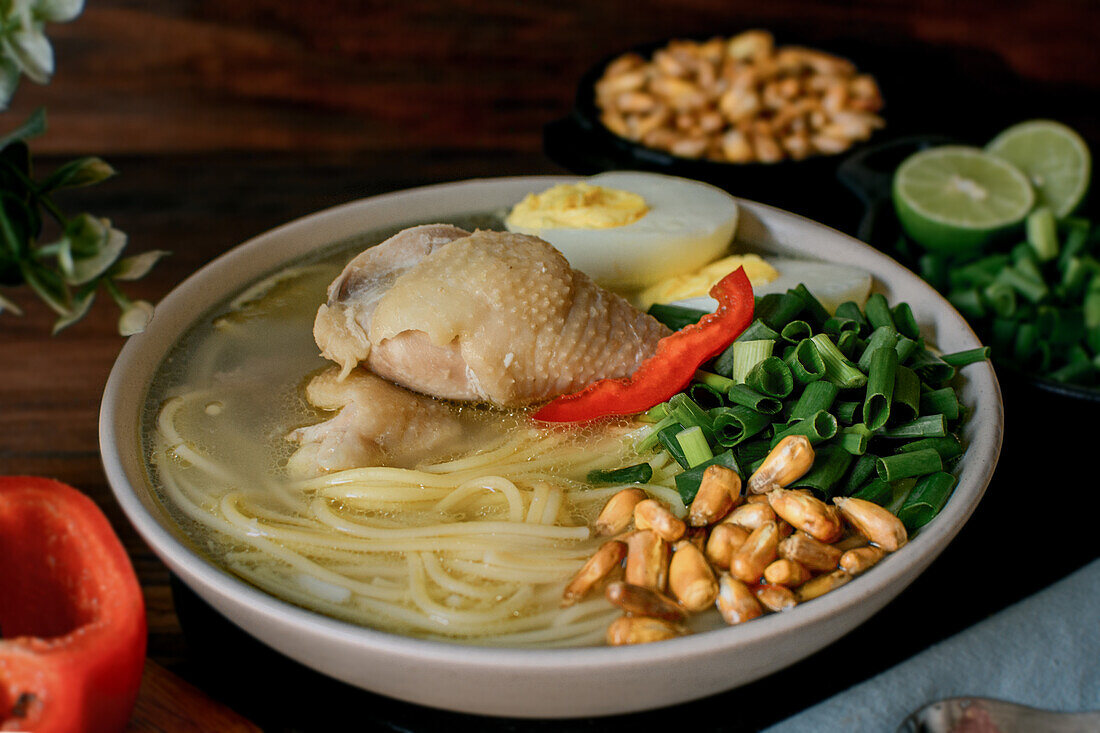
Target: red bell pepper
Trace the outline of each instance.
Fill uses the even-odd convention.
[[[144,665],[147,627],[142,592],[128,556],[104,515],[89,497],[59,482],[36,477],[0,477],[0,731],[33,731],[37,733],[105,733],[124,730],[137,697]]]
[[[534,413],[534,419],[549,422],[589,421],[603,416],[636,414],[667,400],[689,384],[699,366],[720,353],[748,327],[752,320],[754,309],[754,298],[750,281],[741,267],[718,282],[709,293],[720,303],[716,311],[660,340],[653,356],[643,362],[630,377],[598,380],[577,392],[554,399]]]

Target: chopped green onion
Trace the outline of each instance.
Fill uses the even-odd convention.
[[[957,482],[953,475],[941,471],[922,477],[915,485],[896,514],[910,533],[927,524],[938,514],[949,498]]]
[[[881,506],[885,506],[893,499],[894,493],[892,485],[888,482],[876,477],[860,487],[857,491],[852,494],[853,497],[872,502]]]
[[[818,334],[810,339],[815,345],[824,363],[825,371],[824,378],[842,388],[857,388],[866,384],[866,375],[849,362],[837,348],[827,334]]]
[[[832,438],[837,435],[839,428],[837,420],[830,412],[820,411],[805,419],[799,420],[781,430],[776,432],[771,441],[773,447],[784,438],[793,435],[801,435],[806,437],[813,445]]]
[[[866,318],[858,305],[853,301],[846,301],[837,306],[835,313],[836,317],[850,320],[859,324],[861,332],[871,330]]]
[[[867,389],[862,411],[863,421],[871,430],[876,430],[886,425],[890,416],[895,378],[898,366],[898,357],[896,351],[889,347],[883,347],[875,350],[870,360],[870,367],[867,379]]]
[[[737,341],[766,340],[770,340],[774,341],[779,339],[779,332],[771,328],[758,318],[743,332],[738,336]]]
[[[969,365],[975,363],[988,360],[990,351],[989,346],[984,346],[978,348],[941,355],[941,360],[949,365],[957,368]]]
[[[652,465],[645,462],[613,470],[592,470],[587,475],[587,482],[591,484],[612,484],[647,483],[652,479],[653,473]]]
[[[699,427],[708,441],[713,439],[712,421],[708,413],[692,400],[686,393],[681,392],[674,395],[668,402],[671,415],[675,417],[678,423],[686,428]]]
[[[839,392],[839,387],[827,381],[816,381],[807,384],[801,395],[791,410],[789,419],[793,421],[808,418],[820,411],[828,411],[831,407]]]
[[[805,310],[814,321],[821,326],[831,317],[827,310],[813,294],[809,291],[805,285],[800,283],[793,289],[788,291],[801,299]]]
[[[663,402],[654,406],[637,417],[639,421],[647,423],[657,423],[661,420],[669,415],[669,406],[667,402]]]
[[[868,339],[867,344],[858,361],[858,367],[865,372],[869,370],[871,357],[875,350],[884,347],[895,348],[901,337],[901,336],[896,330],[886,327],[880,327],[875,330]]]
[[[942,461],[946,462],[961,455],[964,451],[962,444],[953,434],[942,437],[926,438],[913,441],[900,446],[896,452],[913,452],[926,449],[932,449],[939,453]]]
[[[938,452],[931,449],[896,454],[879,458],[877,469],[879,478],[891,482],[905,478],[917,477],[943,470],[942,461]]]
[[[771,424],[771,417],[743,405],[735,405],[731,407],[714,408],[710,414],[716,441],[724,447],[733,447],[759,433]]]
[[[779,331],[788,323],[796,318],[804,310],[804,303],[800,297],[789,292],[782,294],[771,294],[763,296],[757,304],[755,313],[758,318],[775,331]]]
[[[1059,248],[1055,218],[1051,210],[1045,207],[1038,207],[1027,216],[1026,223],[1027,239],[1040,261],[1045,262],[1057,258]]]
[[[845,357],[850,360],[854,359],[856,353],[862,353],[866,346],[866,342],[855,331],[847,331],[840,334],[836,341],[837,347]]]
[[[687,463],[686,467],[690,468],[713,458],[713,453],[702,428],[697,425],[680,430],[676,435],[676,439],[682,450]]]
[[[771,356],[775,343],[771,340],[756,340],[752,341],[736,341],[731,345],[733,358],[730,378],[736,383],[744,383],[748,374],[758,363]]]
[[[898,330],[896,326],[890,309],[884,295],[880,293],[873,293],[868,298],[864,307],[867,319],[872,328],[876,329],[886,327],[894,331]]]
[[[920,331],[911,307],[907,302],[901,302],[893,308],[891,312],[894,323],[898,332],[907,338],[915,340],[920,338]]]
[[[660,443],[676,461],[682,468],[690,468],[687,458],[677,437],[683,429],[678,423],[664,428],[657,432],[658,439]]]
[[[950,387],[945,387],[940,389],[930,391],[920,395],[919,409],[921,413],[928,414],[942,413],[949,421],[958,419],[960,412],[960,406],[954,389]]]
[[[839,338],[842,334],[850,332],[858,334],[862,327],[861,323],[853,319],[837,316],[833,316],[825,322],[822,330],[826,333]]]
[[[956,369],[942,360],[926,348],[919,348],[913,355],[906,365],[918,374],[924,382],[934,387],[942,386],[956,375]]]
[[[869,453],[865,453],[857,458],[851,467],[845,481],[845,493],[851,494],[856,491],[869,480],[876,475],[878,456]]]
[[[636,453],[641,454],[645,453],[655,448],[659,442],[659,435],[660,431],[670,427],[675,427],[678,431],[681,427],[674,416],[669,415],[660,419],[656,424],[637,440],[634,447]]]
[[[825,364],[813,340],[808,338],[801,341],[791,349],[790,353],[785,356],[784,361],[790,370],[793,378],[800,384],[808,384],[822,379],[825,375]]]
[[[945,415],[938,414],[919,417],[912,421],[892,427],[883,428],[876,433],[879,437],[894,438],[909,438],[942,437],[948,434]]]
[[[792,344],[796,344],[805,339],[807,339],[813,335],[813,331],[809,323],[803,320],[793,320],[784,326],[780,333],[781,338]]]
[[[837,484],[847,471],[853,460],[853,456],[838,445],[830,444],[817,451],[814,462],[809,472],[799,479],[791,484],[791,488],[809,488],[828,497],[833,495]]]
[[[745,380],[745,384],[760,393],[779,399],[786,398],[793,390],[794,380],[790,370],[784,362],[777,357],[772,356],[765,359],[752,368]]]
[[[853,455],[865,455],[873,432],[863,423],[858,423],[841,429],[840,433],[839,444],[844,450]]]
[[[703,316],[707,315],[707,311],[672,305],[655,303],[649,307],[647,313],[674,331],[678,331],[686,326],[697,323]]]
[[[727,392],[727,399],[734,404],[745,406],[755,411],[768,415],[776,415],[782,408],[782,402],[777,398],[762,394],[745,385],[734,384]]]
[[[862,410],[862,402],[856,401],[843,401],[836,404],[835,414],[837,415],[839,421],[846,424],[851,424],[855,422],[857,414]]]
[[[895,374],[895,378],[890,418],[896,422],[903,423],[913,420],[920,414],[921,394],[920,378],[912,370],[899,365]]]

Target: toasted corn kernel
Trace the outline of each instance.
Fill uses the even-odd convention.
[[[705,555],[712,564],[721,569],[728,569],[731,557],[744,543],[748,539],[750,532],[741,526],[727,523],[717,524],[712,530],[705,546]]]
[[[805,436],[797,435],[784,438],[774,447],[754,474],[748,480],[748,492],[754,494],[765,493],[773,484],[784,487],[805,475],[814,462],[814,451],[810,442]]]
[[[753,502],[745,504],[736,508],[724,519],[723,523],[735,524],[751,531],[769,521],[774,522],[777,518],[774,511],[768,503]]]
[[[707,539],[707,532],[706,528],[700,527],[688,527],[683,537],[672,545],[673,552],[678,551],[688,544],[692,545],[701,552],[705,550]]]
[[[614,646],[647,643],[670,639],[683,635],[684,631],[674,623],[655,618],[640,616],[624,616],[611,623],[607,631],[606,638],[608,645]]]
[[[763,609],[755,596],[746,584],[726,573],[722,573],[719,579],[719,591],[716,604],[721,615],[727,624],[734,625],[757,618],[763,614]]]
[[[776,559],[779,540],[777,524],[773,521],[763,524],[752,532],[745,542],[732,556],[730,560],[730,574],[746,583],[754,583],[758,581],[767,566]]]
[[[820,596],[849,582],[853,577],[844,570],[834,570],[833,572],[815,577],[795,590],[795,596],[799,602],[804,602]]]
[[[832,543],[832,546],[843,553],[849,550],[867,546],[870,541],[863,535],[858,532],[852,531],[848,535],[836,542]]]
[[[694,527],[701,527],[712,524],[726,516],[740,499],[741,493],[741,480],[737,472],[727,467],[715,464],[707,467],[704,471],[698,491],[690,506],[687,523]]]
[[[628,583],[663,592],[667,585],[667,576],[669,560],[669,545],[652,530],[642,530],[631,533],[626,539],[628,550],[625,569],[625,578]]]
[[[608,501],[597,518],[595,525],[595,535],[600,536],[609,536],[616,535],[624,531],[629,525],[633,517],[634,507],[640,502],[646,499],[647,495],[643,490],[636,488],[629,488],[618,492]]]
[[[801,533],[795,533],[779,543],[778,553],[780,557],[800,563],[810,570],[817,572],[827,572],[835,569],[842,553],[833,547]]]
[[[664,504],[652,499],[645,499],[634,506],[634,520],[636,529],[650,529],[667,542],[673,542],[683,537],[686,529],[685,523],[674,516]]]
[[[622,561],[627,555],[627,544],[617,540],[611,540],[602,544],[597,550],[585,563],[566,587],[563,593],[562,607],[571,605],[582,598],[589,592],[602,580],[610,576],[615,570],[619,568]]]
[[[678,156],[688,158],[698,158],[704,153],[709,143],[705,137],[688,137],[677,140],[670,148],[670,152]]]
[[[779,612],[795,606],[798,602],[796,596],[790,589],[780,585],[771,585],[766,584],[757,586],[754,590],[754,594],[763,607],[773,612]]]
[[[687,544],[679,549],[672,555],[669,572],[669,590],[685,609],[692,612],[698,612],[706,609],[715,601],[718,591],[718,584],[713,571],[706,557],[695,545]]]
[[[765,494],[753,494],[746,497],[745,503],[750,504],[770,504],[769,500]]]
[[[767,494],[771,506],[775,513],[796,528],[825,543],[831,543],[841,538],[843,531],[843,525],[839,517],[829,511],[829,505],[813,496],[779,488],[775,488]]]
[[[811,579],[812,575],[810,571],[800,563],[786,558],[779,558],[768,565],[764,571],[764,577],[768,584],[779,585],[793,587],[801,585]]]
[[[790,523],[780,518],[777,522],[779,533],[781,539],[788,537],[794,532],[794,527]]]
[[[896,551],[907,542],[907,532],[902,522],[888,510],[872,502],[851,497],[835,497],[834,503],[849,523],[872,542],[888,552]]]
[[[849,550],[843,553],[839,561],[840,568],[854,576],[860,575],[878,562],[885,555],[885,551],[878,547],[866,546]]]
[[[605,595],[608,601],[620,608],[625,612],[635,615],[652,617],[670,621],[680,622],[686,618],[686,612],[676,602],[662,594],[651,589],[633,585],[620,581],[611,582],[606,588]]]

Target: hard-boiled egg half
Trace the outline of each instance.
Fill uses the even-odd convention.
[[[782,293],[803,283],[831,314],[840,303],[850,300],[862,305],[868,297],[872,284],[872,277],[867,271],[852,266],[815,261],[773,257],[768,257],[767,264],[774,268],[775,277],[766,278],[762,272],[761,282],[753,277],[753,272],[746,265],[746,270],[754,284],[754,294],[758,297],[772,293]],[[717,306],[717,302],[705,294],[710,288],[725,272],[711,272],[708,278],[692,291],[671,289],[654,298],[649,298],[649,302],[673,303],[678,305],[712,312]]]
[[[639,290],[662,280],[696,270],[725,253],[733,237],[738,218],[738,208],[732,196],[708,184],[666,175],[637,172],[605,172],[574,183],[557,185],[545,191],[531,193],[511,210],[504,223],[509,231],[539,236],[560,250],[574,268],[584,272],[602,286],[618,290]]]

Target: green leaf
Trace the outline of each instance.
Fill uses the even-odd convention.
[[[29,250],[29,245],[33,224],[33,215],[25,202],[7,191],[0,191],[0,250],[6,251],[10,258],[17,260],[23,259]]]
[[[46,192],[66,188],[72,188],[94,184],[104,180],[116,174],[116,170],[102,159],[94,156],[81,158],[65,164],[53,172],[41,185],[41,191]]]
[[[31,261],[20,261],[20,267],[25,281],[51,309],[62,316],[68,315],[70,311],[71,296],[67,287],[60,277],[55,273],[48,269]]]
[[[0,110],[6,110],[18,86],[21,74],[19,67],[11,58],[0,58]]]
[[[52,47],[39,22],[21,25],[8,33],[4,45],[5,49],[28,77],[39,84],[47,84],[54,70],[54,55]]]
[[[80,285],[91,281],[106,272],[115,262],[119,257],[127,244],[128,238],[126,234],[110,226],[109,220],[101,220],[106,226],[104,239],[99,246],[98,252],[86,257],[75,257],[72,263],[72,271],[65,278],[68,283],[74,285]]]
[[[137,280],[145,276],[162,257],[170,255],[169,251],[154,250],[119,260],[110,271],[110,275],[113,279],[127,281]]]
[[[26,143],[22,141],[13,141],[0,151],[0,190],[7,191],[24,200],[29,198],[31,192],[27,185],[30,179],[30,152]]]
[[[55,322],[52,329],[52,335],[56,335],[62,330],[82,319],[86,315],[95,299],[96,292],[95,287],[83,290],[74,297],[72,303],[71,307],[68,313],[59,317]]]
[[[48,22],[70,22],[80,15],[84,7],[84,0],[38,0],[32,4],[35,17]]]
[[[0,296],[0,313],[6,310],[20,317],[23,313],[17,304],[1,295]]]
[[[6,147],[9,143],[17,141],[24,141],[30,138],[43,134],[46,130],[46,116],[44,108],[40,108],[34,111],[25,123],[0,138],[0,148]]]

